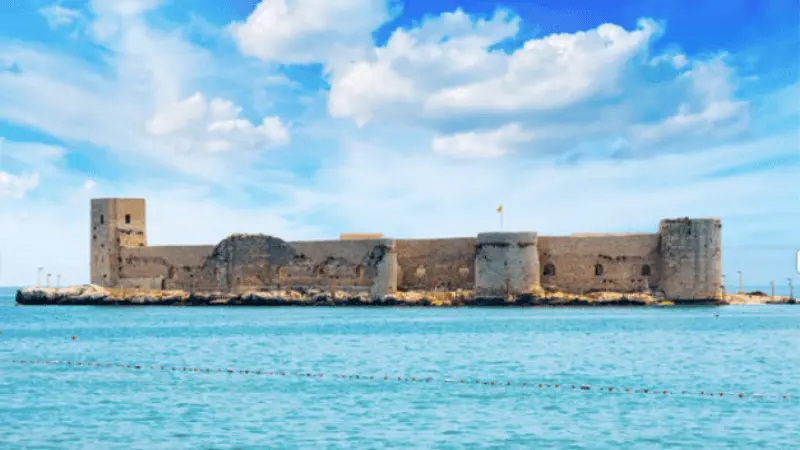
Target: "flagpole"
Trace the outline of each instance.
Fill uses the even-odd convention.
[[[500,217],[500,228],[502,231],[503,225],[503,213],[504,213],[503,209],[503,205],[499,205],[501,206],[498,206],[497,211],[499,213]]]

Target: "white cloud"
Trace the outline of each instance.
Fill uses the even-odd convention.
[[[90,179],[88,179],[83,183],[82,187],[83,191],[88,192],[92,192],[96,189],[97,185],[98,184],[94,181]]]
[[[39,13],[46,19],[49,25],[53,29],[72,24],[82,18],[81,13],[77,10],[63,7],[57,4],[53,4],[53,5],[39,9]]]
[[[351,118],[361,127],[369,121],[409,123],[430,127],[438,135],[430,146],[435,150],[459,147],[485,148],[480,153],[509,153],[485,142],[498,140],[511,127],[530,138],[528,148],[531,153],[559,153],[581,151],[614,152],[612,142],[622,139],[630,143],[625,155],[642,155],[655,146],[669,152],[680,148],[660,145],[679,136],[682,140],[729,137],[743,132],[748,120],[748,103],[734,98],[736,77],[721,55],[707,60],[688,60],[685,55],[674,52],[650,57],[650,43],[662,35],[662,26],[650,19],[640,19],[636,28],[630,31],[611,23],[587,31],[554,34],[530,40],[509,53],[497,49],[493,46],[517,35],[520,19],[499,9],[490,20],[476,19],[459,10],[424,20],[417,28],[395,30],[387,42],[370,57],[333,67],[328,107],[332,117]],[[664,81],[655,85],[647,81],[656,71]],[[662,60],[671,62],[667,69],[657,67]]]
[[[262,0],[244,22],[235,22],[230,25],[230,32],[243,54],[270,61],[291,64],[329,61],[334,55],[340,57],[360,48],[367,48],[372,43],[371,32],[390,18],[386,0]]]
[[[746,130],[749,123],[749,106],[747,102],[733,99],[734,83],[735,74],[724,62],[726,55],[721,55],[710,60],[694,62],[689,70],[681,74],[677,82],[686,84],[695,96],[683,99],[675,113],[665,118],[659,123],[649,125],[632,127],[632,135],[640,146],[659,144],[670,141],[673,145],[694,138],[709,138],[740,133]]]
[[[532,140],[533,134],[523,131],[518,124],[510,124],[493,131],[479,133],[472,131],[446,136],[435,137],[432,142],[433,151],[440,154],[462,157],[493,157],[506,155],[512,151],[514,146]]]
[[[39,182],[39,174],[37,173],[16,175],[5,172],[0,172],[0,199],[10,198],[11,199],[22,199],[28,191],[38,186]]]
[[[228,70],[210,52],[184,39],[178,29],[167,31],[149,26],[141,14],[159,5],[160,1],[144,0],[93,0],[90,5],[95,17],[91,25],[94,43],[104,47],[107,66],[96,66],[82,59],[30,44],[11,43],[0,40],[0,61],[19,67],[18,71],[0,71],[0,119],[37,129],[69,143],[88,143],[124,158],[130,158],[180,173],[214,182],[227,182],[232,172],[243,175],[257,157],[245,152],[225,152],[226,149],[255,149],[260,145],[284,143],[288,140],[288,129],[280,118],[270,115],[255,124],[248,120],[240,107],[231,102],[201,93],[210,80],[227,82],[235,85],[242,76],[262,75],[264,71]],[[207,118],[189,122],[173,133],[152,134],[147,131],[158,131],[158,123],[182,102],[190,103],[192,98],[198,99],[198,107],[209,114]]]
[[[177,153],[192,153],[197,151],[207,153],[258,150],[268,146],[284,144],[289,141],[289,132],[278,116],[266,117],[256,126],[241,117],[241,108],[226,100],[215,98],[209,101],[202,93],[196,93],[186,99],[172,104],[155,114],[147,123],[146,128],[148,132],[162,140],[165,145]]]
[[[603,94],[612,94],[617,91],[620,73],[628,62],[638,54],[646,51],[649,40],[660,31],[658,26],[651,20],[641,20],[637,30],[627,31],[616,25],[606,24],[590,31],[571,34],[556,34],[529,41],[509,55],[489,48],[505,39],[514,37],[518,30],[518,19],[500,10],[489,20],[474,20],[459,10],[424,22],[420,27],[409,30],[397,29],[373,58],[356,63],[335,73],[332,81],[330,106],[331,114],[337,117],[369,115],[395,106],[394,83],[374,84],[370,90],[352,80],[372,78],[372,73],[383,79],[397,78],[406,86],[411,86],[415,95],[410,113],[431,117],[466,114],[549,109],[567,106]]]

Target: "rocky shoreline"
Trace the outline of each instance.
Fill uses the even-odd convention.
[[[371,298],[368,293],[334,292],[310,289],[248,292],[236,294],[210,293],[190,293],[182,291],[171,291],[107,288],[94,285],[85,285],[62,288],[24,288],[17,291],[16,300],[17,305],[78,305],[101,306],[315,306],[464,307],[475,306],[558,307],[639,306],[668,306],[676,304],[647,294],[624,294],[608,292],[598,292],[582,295],[559,292],[549,292],[541,296],[521,296],[514,298],[475,297],[468,291],[442,292],[401,292],[380,298]],[[732,298],[698,300],[678,303],[700,305],[717,305],[751,303],[794,303],[787,298],[768,298],[757,301],[736,301]]]

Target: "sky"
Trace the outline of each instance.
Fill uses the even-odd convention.
[[[723,270],[732,281],[740,270],[748,286],[797,279],[800,221],[800,35],[797,0],[554,0],[505,2],[453,0],[27,0],[0,4],[0,285],[34,285],[40,266],[67,285],[89,282],[89,201],[97,197],[141,197],[147,200],[148,244],[215,244],[233,232],[264,233],[291,240],[336,238],[340,232],[378,232],[397,238],[468,236],[501,228],[496,207],[503,205],[503,230],[536,231],[545,236],[585,232],[655,232],[662,217],[717,217],[723,220]]]

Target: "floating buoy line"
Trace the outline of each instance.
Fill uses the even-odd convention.
[[[273,377],[288,377],[342,379],[363,381],[426,384],[437,383],[469,385],[501,386],[536,390],[540,389],[582,392],[601,392],[609,394],[641,394],[655,396],[679,396],[727,398],[788,399],[798,399],[798,395],[780,394],[767,394],[703,390],[697,391],[607,386],[594,386],[583,384],[540,383],[523,381],[504,381],[492,379],[419,377],[413,376],[365,375],[287,371],[220,368],[207,368],[161,365],[126,364],[105,362],[69,361],[55,360],[11,360],[12,364],[62,366],[88,368],[113,368],[137,371],[159,371],[180,373],[205,374],[218,373]]]

